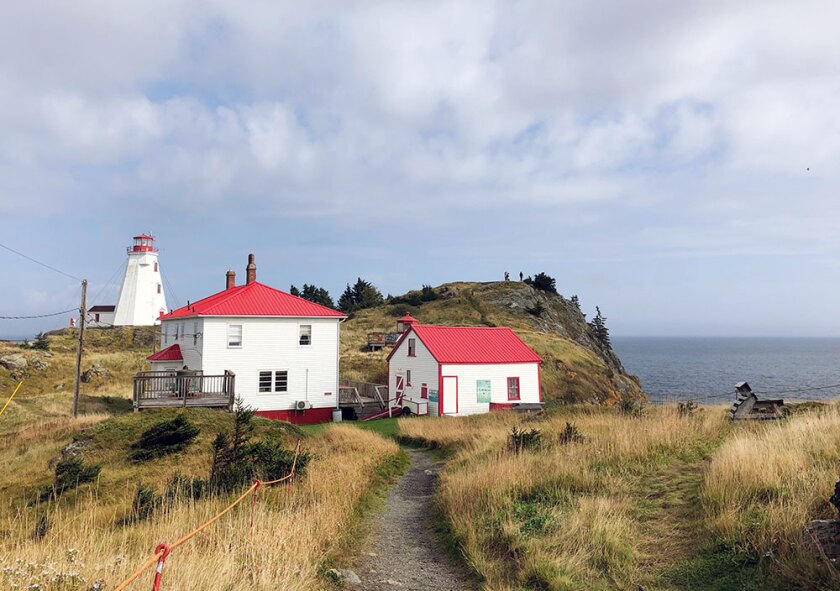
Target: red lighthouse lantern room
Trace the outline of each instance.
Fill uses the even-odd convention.
[[[154,246],[154,237],[146,234],[143,234],[133,237],[134,245],[128,248],[128,253],[137,252],[157,252],[157,250]]]

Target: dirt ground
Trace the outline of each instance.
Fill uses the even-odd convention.
[[[454,564],[440,546],[431,521],[433,499],[438,473],[443,466],[425,452],[411,450],[411,466],[388,496],[384,510],[377,518],[364,549],[351,568],[361,579],[360,583],[348,584],[346,588],[361,591],[374,591],[399,589],[405,591],[455,591],[476,589],[476,585],[461,566]]]

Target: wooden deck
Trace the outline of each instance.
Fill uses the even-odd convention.
[[[134,377],[133,403],[135,412],[147,408],[178,407],[209,407],[233,409],[235,397],[235,373],[227,371],[222,375],[205,375],[200,372],[165,371],[141,372]]]

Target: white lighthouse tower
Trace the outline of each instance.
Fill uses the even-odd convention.
[[[166,303],[158,259],[158,249],[154,247],[154,237],[144,234],[133,237],[134,245],[127,248],[128,259],[118,301],[115,308],[113,325],[118,326],[140,326],[156,324],[160,315],[167,312]]]

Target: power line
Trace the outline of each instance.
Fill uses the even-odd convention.
[[[71,308],[71,309],[59,312],[54,313],[37,315],[17,316],[0,316],[0,319],[5,320],[13,320],[34,319],[51,317],[58,316],[69,313],[78,311],[78,308]]]
[[[109,287],[120,270],[124,268],[126,264],[125,262],[121,262],[119,265],[109,278],[105,284],[103,284],[91,302],[94,306],[100,301],[99,299],[105,290]]]
[[[24,254],[1,243],[0,242],[0,247],[1,247],[30,261],[64,276],[77,281],[82,281],[82,279],[60,270],[47,264],[37,260]]]
[[[784,394],[806,392],[824,390],[840,388],[840,384],[832,385],[812,387],[807,387],[796,389],[784,390],[780,390],[756,391],[753,393],[760,394]]]

